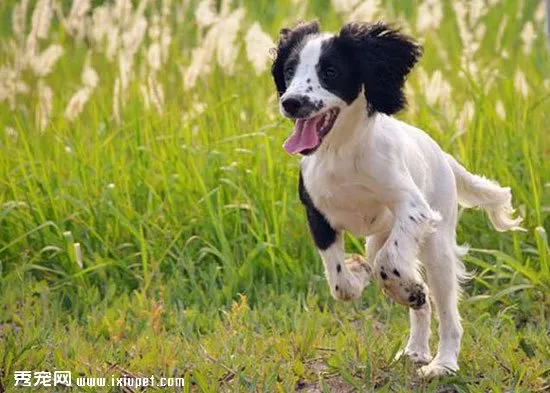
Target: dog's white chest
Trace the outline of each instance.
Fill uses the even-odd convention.
[[[334,228],[340,230],[346,230],[357,236],[363,236],[385,231],[389,229],[393,220],[393,216],[387,206],[377,200],[375,190],[369,189],[362,180],[359,173],[348,167],[343,161],[341,165],[307,157],[302,160],[302,174],[305,186],[315,206],[327,219]]]

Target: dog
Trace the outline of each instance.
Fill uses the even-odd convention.
[[[435,377],[454,373],[460,369],[457,362],[463,331],[457,305],[460,293],[460,282],[468,277],[461,259],[467,248],[456,244],[458,205],[483,208],[497,231],[520,230],[521,217],[513,218],[511,191],[486,178],[470,173],[423,131],[391,116],[406,106],[404,91],[405,80],[422,53],[422,47],[392,25],[384,23],[351,23],[344,25],[337,34],[322,33],[318,22],[312,21],[281,30],[271,71],[278,94],[281,115],[294,121],[294,131],[283,145],[288,153],[302,155],[299,180],[299,197],[305,208],[311,234],[322,259],[331,295],[338,300],[353,300],[358,298],[373,275],[386,293],[396,301],[410,308],[410,337],[402,353],[423,366],[417,371],[424,377]],[[348,231],[356,236],[366,236],[366,259],[356,257],[346,260],[343,231]],[[432,358],[429,346],[431,313],[430,294],[435,304],[439,319],[439,343],[437,354]],[[426,284],[420,271],[421,266],[425,270]]]

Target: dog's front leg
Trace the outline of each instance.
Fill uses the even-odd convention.
[[[367,284],[371,274],[371,268],[362,257],[356,256],[346,259],[343,234],[337,232],[334,243],[324,249],[319,249],[325,268],[325,272],[332,296],[337,300],[350,301],[359,298],[363,290]],[[316,234],[312,227],[312,235],[315,240]]]
[[[434,230],[436,224],[441,218],[439,214],[431,209],[418,190],[413,189],[391,207],[394,213],[395,221],[387,240],[376,256],[375,263],[375,271],[386,292],[395,300],[414,309],[420,309],[429,301],[427,288],[417,268],[417,258],[420,244],[425,236]]]
[[[300,174],[299,189],[300,199],[306,210],[310,231],[316,246],[322,258],[325,268],[325,272],[332,296],[338,300],[342,300],[347,301],[359,298],[371,275],[371,269],[364,259],[356,256],[346,260],[343,234],[333,228],[326,218],[314,205],[304,185],[302,176]]]

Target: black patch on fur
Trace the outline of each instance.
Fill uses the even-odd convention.
[[[336,292],[337,291],[339,290],[339,286],[337,284],[335,287]]]
[[[302,173],[300,171],[299,182],[299,196],[302,203],[305,206],[310,230],[315,243],[320,250],[327,250],[336,240],[337,233],[330,225],[325,217],[314,205],[304,185]]]
[[[395,247],[398,247],[398,242],[396,239],[394,242]]]
[[[341,272],[341,265],[339,264],[337,264],[337,270],[336,268],[338,274],[339,273]]]
[[[349,105],[356,99],[360,91],[362,83],[360,71],[357,66],[353,64],[353,60],[346,48],[341,45],[337,36],[322,42],[321,53],[318,64],[317,62],[316,69],[318,78],[322,87],[339,97]],[[326,75],[328,70],[335,74],[330,77]]]
[[[406,100],[403,89],[406,78],[409,73],[422,54],[422,48],[409,37],[389,25],[380,22],[375,24],[357,23],[350,23],[343,26],[335,40],[337,44],[351,59],[352,68],[346,71],[355,78],[359,77],[365,89],[365,96],[371,110],[391,115],[406,107]]]
[[[318,34],[320,30],[319,25],[317,21],[313,21],[306,23],[302,22],[291,28],[284,28],[280,30],[280,37],[277,49],[276,50],[276,57],[271,69],[271,71],[279,96],[280,96],[285,92],[287,87],[284,72],[285,66],[291,55],[296,55],[304,44],[306,36]]]
[[[380,275],[383,280],[387,280],[388,278],[387,274],[383,271],[380,273]]]
[[[372,218],[370,222],[370,224],[373,224],[377,218],[377,216],[376,216],[372,217]]]
[[[413,216],[409,216],[409,219],[414,222],[416,223],[416,221],[414,217]]]
[[[398,277],[401,277],[399,271],[396,269],[394,269],[393,272],[394,275]]]

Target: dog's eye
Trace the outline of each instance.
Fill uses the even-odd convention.
[[[284,76],[286,79],[290,79],[293,75],[295,70],[294,66],[290,65],[288,66],[286,66],[284,70]]]
[[[327,68],[323,70],[323,77],[326,79],[334,79],[338,76],[338,72],[335,68],[331,67],[327,67]]]

